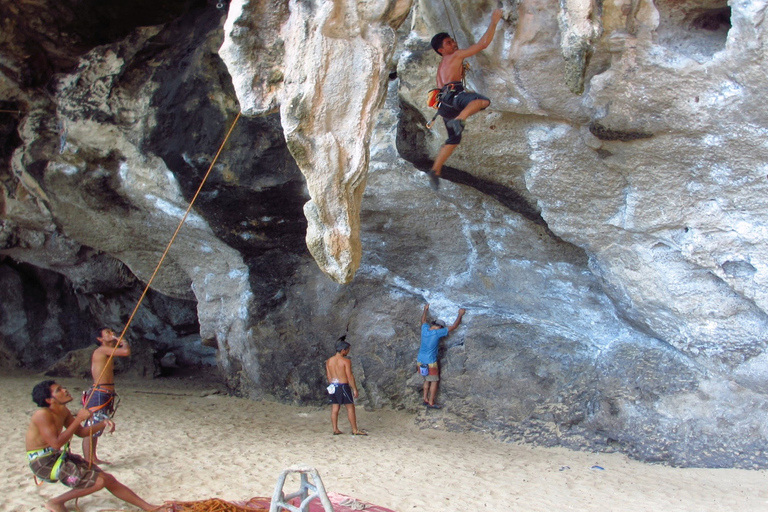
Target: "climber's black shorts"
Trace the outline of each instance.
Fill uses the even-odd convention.
[[[489,98],[477,93],[464,91],[463,86],[459,83],[453,83],[453,92],[441,98],[441,103],[438,112],[446,125],[448,136],[444,144],[457,145],[461,142],[462,134],[456,134],[446,123],[455,118],[471,102],[478,99],[490,102]]]

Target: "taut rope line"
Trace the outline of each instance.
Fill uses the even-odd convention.
[[[163,262],[189,214],[222,151],[237,123],[241,115],[239,111],[203,178],[188,207],[178,225],[150,278],[147,283],[138,301],[122,331],[99,377],[95,382],[100,382],[102,377],[124,337],[129,327],[145,297]],[[95,389],[94,389],[86,396],[86,406],[89,401]],[[91,463],[94,456],[90,456]],[[91,424],[91,435],[93,426]],[[92,442],[92,434],[90,437]]]

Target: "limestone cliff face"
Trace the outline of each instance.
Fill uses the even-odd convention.
[[[278,8],[265,17],[263,8],[270,3],[235,0],[232,4],[221,54],[236,81],[238,96],[245,112],[259,113],[270,110],[279,101],[283,130],[290,149],[305,177],[311,199],[303,208],[308,221],[307,246],[321,269],[337,282],[350,283],[359,265],[361,254],[359,217],[362,193],[365,186],[371,131],[384,96],[396,40],[395,30],[409,12],[410,0],[346,2],[332,1],[278,3]],[[263,54],[277,65],[270,69],[252,65]],[[264,39],[269,40],[270,51],[264,51]],[[275,77],[265,86],[264,77]]]
[[[767,467],[766,261],[765,144],[763,1],[601,2],[538,0],[502,3],[506,13],[491,47],[471,59],[467,85],[491,98],[491,108],[471,118],[462,144],[449,161],[440,193],[431,192],[420,169],[434,157],[445,136],[441,123],[426,131],[425,92],[433,86],[438,57],[428,45],[432,33],[450,31],[462,47],[474,43],[488,27],[492,5],[467,10],[457,1],[379,2],[277,2],[234,0],[222,10],[213,2],[170,2],[163,11],[93,32],[111,14],[95,10],[87,23],[72,2],[60,2],[38,15],[57,22],[36,26],[25,13],[40,7],[24,1],[0,6],[8,30],[0,45],[4,60],[0,113],[2,210],[0,281],[9,285],[0,306],[0,355],[7,364],[40,369],[81,344],[61,341],[84,326],[123,322],[142,282],[146,282],[238,109],[248,116],[240,121],[157,279],[137,335],[148,354],[179,353],[186,342],[216,346],[219,368],[235,392],[304,403],[323,400],[324,361],[338,335],[347,334],[364,405],[419,409],[421,380],[413,373],[421,309],[429,301],[432,314],[451,322],[459,306],[469,309],[463,324],[441,348],[443,412],[416,417],[429,425],[488,430],[508,439],[599,450],[619,450],[641,459],[697,466]],[[47,353],[30,350],[29,343],[44,331]],[[190,362],[207,358],[203,348],[188,353]],[[199,333],[189,333],[190,315],[198,321]]]

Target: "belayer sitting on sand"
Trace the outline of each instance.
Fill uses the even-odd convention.
[[[443,118],[448,135],[447,139],[438,154],[429,173],[431,187],[436,191],[439,187],[439,178],[444,164],[461,141],[466,119],[470,116],[490,106],[490,100],[482,95],[465,91],[462,82],[464,66],[464,59],[473,56],[489,46],[495,34],[496,26],[502,15],[502,9],[493,10],[491,23],[485,33],[478,42],[463,50],[458,48],[458,44],[445,32],[437,34],[431,40],[432,47],[442,58],[438,68],[436,80],[437,87],[441,89],[439,96],[440,105],[437,113]]]
[[[66,501],[88,495],[105,488],[119,499],[147,511],[161,507],[149,504],[110,474],[104,472],[97,466],[90,467],[87,460],[68,451],[69,443],[73,436],[88,437],[91,428],[99,433],[105,429],[114,430],[114,423],[110,420],[104,420],[90,427],[85,427],[81,424],[92,416],[89,410],[83,408],[74,417],[66,405],[73,399],[69,391],[52,380],[39,382],[33,389],[32,394],[33,401],[41,408],[33,413],[26,435],[26,446],[28,463],[36,477],[49,482],[61,482],[72,490],[50,500],[45,505],[46,509],[55,512],[66,512]]]

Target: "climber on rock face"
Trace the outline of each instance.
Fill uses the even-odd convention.
[[[432,47],[442,58],[438,68],[436,80],[437,87],[441,89],[439,97],[440,103],[438,114],[443,118],[448,135],[447,139],[438,154],[429,172],[430,184],[433,189],[437,190],[439,186],[439,178],[444,164],[460,142],[466,119],[470,116],[490,106],[490,100],[480,94],[464,91],[462,80],[464,69],[464,59],[473,56],[489,46],[495,34],[496,26],[502,15],[502,9],[495,9],[492,14],[490,25],[478,42],[465,49],[459,49],[458,44],[445,32],[437,34],[431,40]]]

